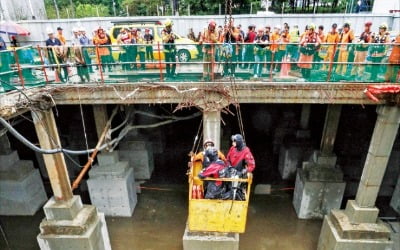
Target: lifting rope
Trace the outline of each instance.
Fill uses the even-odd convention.
[[[236,110],[236,116],[237,116],[240,133],[243,137],[244,142],[246,142],[244,129],[242,115],[241,111],[240,104],[237,97],[237,89],[235,80],[235,76],[234,76],[231,71],[230,74],[229,78],[232,90],[232,94],[235,104],[234,103]],[[234,28],[233,24],[232,11],[232,0],[225,0],[225,27],[227,28],[228,36],[228,43],[232,48],[232,53],[236,53],[236,47],[233,49],[231,38],[232,38],[232,33]],[[229,66],[224,68],[229,68],[232,72],[232,56],[225,62]],[[226,16],[229,15],[229,18]],[[225,36],[224,39],[225,41]]]

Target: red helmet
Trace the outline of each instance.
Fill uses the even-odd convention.
[[[372,22],[370,21],[366,21],[364,25],[367,26],[372,26]]]
[[[210,27],[210,26],[214,28],[216,27],[216,24],[215,20],[211,19],[211,21],[210,19],[208,23],[209,27]]]

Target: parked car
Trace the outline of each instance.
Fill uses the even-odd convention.
[[[146,28],[150,29],[150,33],[154,35],[153,53],[155,59],[159,59],[159,55],[158,48],[160,47],[161,51],[160,50],[161,59],[164,59],[163,47],[162,45],[161,32],[164,27],[160,21],[135,21],[133,22],[130,21],[126,22],[114,22],[114,26],[110,29],[109,34],[110,35],[112,44],[117,44],[117,38],[119,33],[122,28],[133,29],[131,28],[136,28],[143,33]],[[198,58],[198,51],[195,42],[187,38],[184,38],[178,34],[174,30],[174,34],[179,38],[175,40],[177,51],[177,55],[180,62],[187,62],[194,59]],[[113,49],[114,52],[119,51],[119,48],[115,47]],[[160,43],[160,46],[157,45]]]

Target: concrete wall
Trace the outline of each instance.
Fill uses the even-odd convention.
[[[342,14],[310,14],[304,15],[296,14],[274,15],[235,15],[235,24],[241,24],[245,29],[249,24],[254,24],[258,26],[264,26],[268,25],[272,26],[286,22],[291,26],[298,24],[301,30],[309,23],[314,23],[318,25],[323,25],[328,29],[334,22],[340,25],[349,20],[357,35],[362,32],[364,21],[369,20],[374,23],[372,30],[377,31],[378,25],[383,22],[388,23],[390,30],[400,30],[400,13],[396,14],[383,14],[379,15],[365,14],[350,14],[345,16]],[[50,20],[40,20],[20,21],[19,23],[30,30],[32,34],[27,38],[20,37],[21,42],[26,41],[29,43],[42,43],[47,38],[46,31],[46,26],[55,29],[59,26],[63,27],[65,36],[69,39],[72,35],[71,31],[73,26],[84,26],[89,33],[100,26],[108,30],[112,27],[112,21],[125,21],[129,19],[125,17],[97,18],[72,19]],[[219,16],[204,16],[154,17],[128,17],[132,20],[143,20],[156,19],[162,21],[169,17],[174,23],[174,29],[180,34],[186,36],[188,32],[189,28],[193,28],[196,34],[205,27],[209,19],[215,19],[218,25],[224,25],[224,15]]]
[[[44,0],[26,0],[22,1],[8,0],[0,0],[0,12],[3,20],[10,20],[14,21],[19,20],[46,19],[47,17],[44,2]]]

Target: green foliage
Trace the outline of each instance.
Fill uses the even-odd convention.
[[[76,7],[76,17],[79,18],[86,17],[105,16],[109,16],[110,14],[108,10],[108,7],[102,4],[95,5],[89,4],[78,4]]]
[[[157,5],[162,7],[163,1],[161,0],[123,0],[121,3],[121,8],[125,8],[125,10],[127,5],[128,7],[129,15],[132,16],[156,16],[157,14]]]

